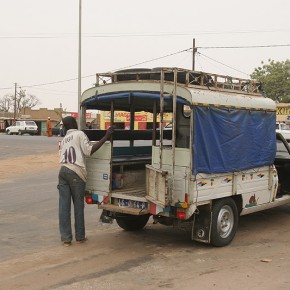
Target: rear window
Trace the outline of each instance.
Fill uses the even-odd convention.
[[[26,121],[25,123],[27,124],[25,125],[34,126],[37,124],[33,121]]]
[[[281,129],[284,130],[290,130],[289,125],[285,124],[281,124]]]

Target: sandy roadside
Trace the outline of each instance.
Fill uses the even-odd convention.
[[[40,155],[31,155],[4,160],[0,160],[0,183],[4,183],[13,181],[15,177],[20,176],[18,175],[29,173],[33,173],[39,171],[43,171],[49,169],[54,168],[59,166],[59,158],[58,154],[54,154]]]

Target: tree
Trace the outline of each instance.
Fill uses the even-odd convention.
[[[40,103],[39,99],[35,96],[31,94],[25,94],[27,93],[23,90],[20,90],[20,91],[16,100],[17,104],[17,110],[18,114],[20,112],[22,108],[32,108],[36,106],[36,105]]]
[[[0,98],[0,111],[3,112],[9,112],[12,107],[13,109],[13,101],[9,95],[5,95],[4,97]]]
[[[30,94],[26,94],[26,91],[22,90],[19,91],[21,92],[17,92],[16,97],[16,101],[15,99],[15,95],[5,95],[4,97],[0,98],[0,111],[9,112],[13,112],[15,108],[14,109],[15,102],[16,104],[16,112],[18,113],[20,112],[22,108],[32,108],[39,104],[40,103],[39,99],[35,96]]]
[[[280,62],[268,59],[268,63],[261,62],[262,66],[255,69],[251,76],[254,79],[261,81],[262,85],[262,89],[265,93],[267,97],[269,97],[274,100],[280,102],[285,102],[290,103],[290,60]]]

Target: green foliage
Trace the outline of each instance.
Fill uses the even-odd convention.
[[[261,62],[262,67],[255,68],[254,72],[251,74],[251,78],[261,81],[263,90],[267,96],[276,101],[287,103],[290,103],[290,60],[280,62],[269,59],[267,63]]]

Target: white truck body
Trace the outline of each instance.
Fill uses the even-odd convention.
[[[134,121],[134,111],[147,110],[159,115],[161,125],[163,111],[172,111],[171,144],[165,142],[168,130],[153,128],[149,146],[140,146],[132,130],[114,133],[114,141],[106,144],[86,160],[88,176],[86,189],[91,201],[94,201],[125,230],[138,230],[145,226],[150,215],[158,222],[166,225],[174,224],[182,228],[191,225],[192,239],[218,246],[224,246],[231,242],[236,232],[239,216],[290,202],[290,186],[282,187],[279,177],[285,173],[283,165],[276,169],[274,159],[276,153],[275,118],[276,105],[272,100],[263,97],[258,93],[254,83],[246,83],[239,79],[235,82],[217,81],[220,76],[175,69],[162,69],[158,80],[154,72],[153,80],[145,78],[135,73],[135,81],[128,72],[129,79],[118,81],[118,74],[113,74],[109,83],[89,89],[82,94],[82,105],[84,109],[111,109],[111,124],[114,123],[114,108],[129,110]],[[126,146],[117,145],[118,136],[125,140],[126,134],[129,140]],[[184,106],[192,108],[190,116],[184,117]],[[140,132],[142,140],[148,140],[147,132]],[[91,140],[96,132],[85,130]],[[270,134],[266,136],[255,131],[262,129]],[[179,76],[184,76],[185,83],[178,83]],[[175,77],[168,80],[166,73]],[[240,165],[230,163],[235,160]],[[245,158],[244,150],[249,152]],[[196,75],[200,80],[196,83]],[[226,133],[229,127],[229,137]]]
[[[284,123],[276,122],[276,132],[282,134],[283,137],[288,141],[290,141],[290,127],[289,125]]]

